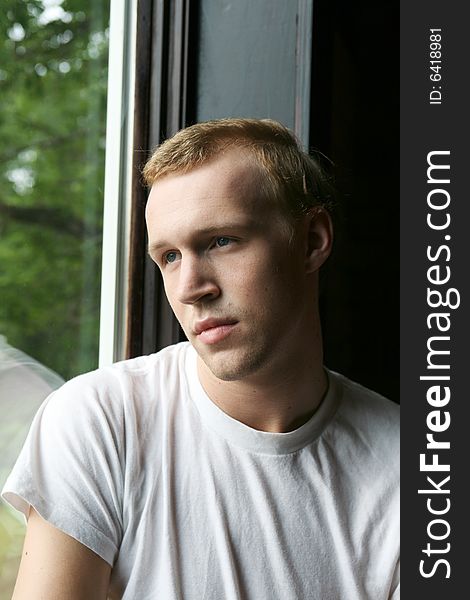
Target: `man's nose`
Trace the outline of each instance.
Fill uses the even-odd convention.
[[[184,304],[193,304],[202,299],[210,300],[220,296],[220,289],[217,283],[214,270],[205,258],[187,255],[182,258],[179,271],[178,292],[178,300]]]

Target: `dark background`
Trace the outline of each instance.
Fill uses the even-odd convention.
[[[311,134],[311,139],[335,164],[334,172],[338,193],[338,210],[336,248],[326,274],[324,294],[321,300],[324,332],[326,364],[394,400],[399,401],[399,44],[399,7],[397,2],[371,2],[326,1],[316,3],[314,37]]]

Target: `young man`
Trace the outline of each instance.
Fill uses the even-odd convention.
[[[143,172],[151,190],[146,213],[150,255],[161,270],[168,299],[189,340],[150,356],[131,360],[75,378],[49,398],[38,413],[24,449],[4,490],[5,498],[29,517],[25,546],[14,598],[123,598],[127,599],[380,600],[399,598],[398,411],[396,405],[324,367],[318,306],[318,273],[331,251],[332,229],[320,170],[283,126],[273,121],[234,119],[199,124],[181,131],[157,149]]]

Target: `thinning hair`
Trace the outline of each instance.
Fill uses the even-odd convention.
[[[146,184],[150,187],[159,179],[170,174],[185,173],[215,159],[226,151],[235,148],[247,149],[260,168],[263,175],[261,186],[266,196],[275,198],[286,211],[289,216],[296,219],[309,212],[312,208],[321,206],[331,213],[333,205],[333,189],[319,162],[303,150],[294,133],[279,122],[269,119],[227,118],[198,123],[181,130],[158,146],[143,169],[143,176]]]

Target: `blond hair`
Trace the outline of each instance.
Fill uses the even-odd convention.
[[[215,158],[220,153],[233,148],[242,148],[250,152],[264,175],[262,187],[265,194],[278,200],[292,218],[297,218],[307,213],[314,207],[321,206],[330,211],[332,206],[332,189],[319,163],[306,153],[293,133],[279,122],[269,119],[226,118],[199,123],[178,131],[175,135],[162,143],[154,152],[143,169],[143,176],[146,184],[150,187],[160,178],[173,173],[185,173]]]

